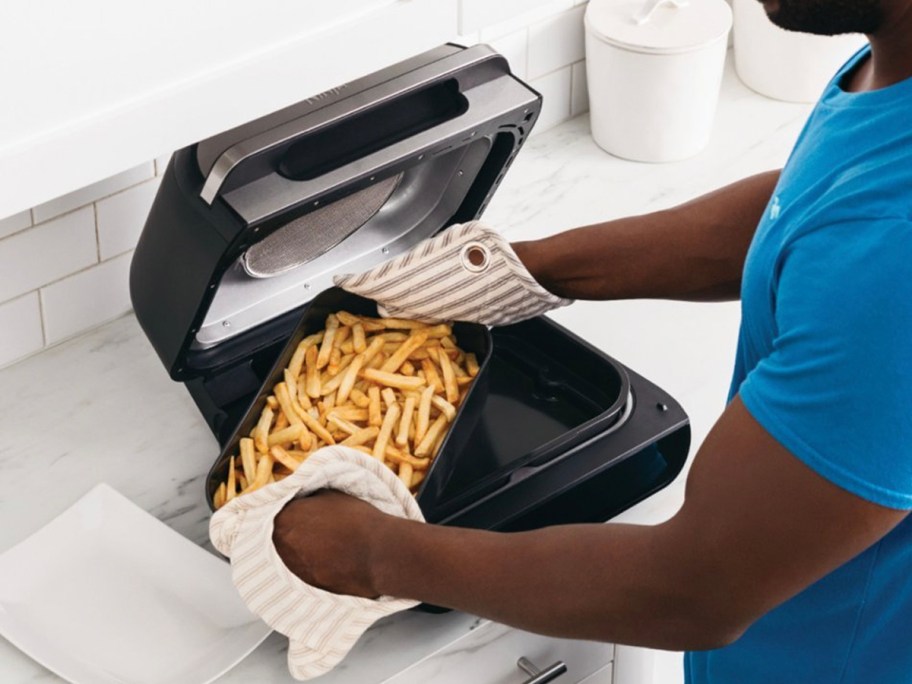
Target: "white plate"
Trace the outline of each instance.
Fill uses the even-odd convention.
[[[269,627],[247,609],[231,583],[229,565],[189,541],[109,487],[100,484],[49,524],[0,556],[0,634],[57,675],[77,684],[204,684],[214,680],[249,654],[270,632]]]

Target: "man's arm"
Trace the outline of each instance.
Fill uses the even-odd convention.
[[[646,215],[626,218],[568,231],[542,240],[515,243],[513,247],[529,271],[546,289],[562,297],[594,300],[645,298],[657,298],[705,301],[737,299],[745,256],[754,232],[778,180],[779,172],[773,171],[750,177],[674,208]]]
[[[536,632],[565,637],[600,640],[676,650],[720,647],[736,639],[753,621],[877,541],[903,519],[907,513],[874,505],[830,483],[796,459],[768,434],[737,399],[731,403],[702,446],[689,475],[684,506],[672,520],[654,527],[615,524],[562,526],[522,533],[504,534],[426,525],[387,516],[364,503],[334,492],[291,502],[277,518],[274,541],[287,566],[304,580],[335,591],[369,596],[387,594],[454,608]]]

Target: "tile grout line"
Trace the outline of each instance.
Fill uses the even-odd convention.
[[[101,264],[101,254],[100,235],[98,217],[98,210],[97,202],[92,202],[93,212],[94,230],[96,241],[96,265]]]
[[[39,314],[39,318],[41,326],[42,340],[42,345],[41,350],[36,350],[36,352],[47,348],[48,340],[46,327],[44,306],[43,299],[43,294],[41,288],[36,289],[38,300]]]
[[[5,300],[0,301],[0,306],[7,304],[35,292],[39,293],[43,290],[59,283],[69,278],[85,273],[126,255],[133,251],[135,247],[130,248],[108,258],[90,265],[84,267],[41,285],[32,290],[27,291]]]
[[[35,349],[22,356],[11,360],[5,363],[0,363],[0,371],[9,368],[27,360],[44,352],[55,348],[65,343],[84,335],[91,334],[99,328],[112,323],[125,317],[134,315],[134,311],[132,307],[127,311],[106,320],[102,321],[91,327],[76,332],[52,343],[46,343],[40,348]]]

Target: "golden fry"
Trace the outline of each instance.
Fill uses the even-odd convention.
[[[416,405],[416,400],[414,396],[410,395],[405,400],[395,442],[398,446],[402,447],[407,445],[408,441],[409,430],[411,426],[412,419]]]
[[[327,318],[325,326],[324,337],[317,357],[316,368],[321,369],[327,366],[330,360],[330,355],[332,351],[334,338],[339,327],[339,320],[336,315],[330,314]]]
[[[352,401],[357,407],[362,408],[366,408],[369,406],[370,400],[368,396],[363,392],[355,387],[351,390],[350,397]]]
[[[372,386],[368,389],[369,405],[368,409],[369,413],[369,425],[379,427],[382,422],[381,404],[380,397],[380,388],[376,386]]]
[[[383,326],[388,329],[411,330],[426,328],[427,324],[418,321],[392,318],[382,318],[384,319],[379,319]]]
[[[391,373],[395,373],[403,363],[407,360],[409,355],[416,349],[422,346],[428,338],[427,333],[421,332],[412,335],[401,344],[401,345],[380,368],[381,372]]]
[[[446,416],[448,422],[452,422],[456,416],[457,410],[455,406],[454,406],[444,398],[436,395],[432,397],[432,404],[441,411],[442,414]]]
[[[423,330],[428,336],[430,338],[438,338],[447,337],[452,334],[452,326],[446,323],[442,323],[434,326],[428,327]]]
[[[457,401],[459,396],[458,387],[456,383],[455,375],[449,358],[443,349],[439,349],[438,357],[443,375],[443,380],[446,399],[451,403]]]
[[[395,403],[388,408],[373,448],[373,456],[380,460],[384,459],[387,444],[401,412],[399,405]]]
[[[359,373],[366,357],[364,351],[356,356],[346,370],[339,385],[337,399],[340,404],[347,400],[353,389]]]
[[[351,447],[362,445],[374,440],[380,432],[380,427],[372,426],[360,430],[341,442],[340,444],[346,446],[353,446]]]
[[[352,325],[352,336],[353,350],[357,353],[364,352],[367,347],[365,336],[365,331],[362,323],[360,321]]]
[[[291,425],[297,425],[303,423],[299,413],[294,406],[289,395],[287,387],[284,382],[279,382],[274,389],[275,395],[283,412]]]
[[[327,414],[327,422],[332,425],[338,428],[349,435],[353,435],[360,431],[360,428],[349,421],[336,414],[334,411]]]
[[[292,456],[288,451],[279,446],[275,446],[270,449],[270,454],[276,462],[281,464],[293,472],[295,471],[302,461],[300,461]]]
[[[307,350],[305,357],[305,380],[306,392],[309,397],[316,399],[321,396],[321,379],[317,365],[318,357],[318,351],[316,345]]]
[[[429,455],[437,438],[446,427],[447,421],[445,414],[441,414],[434,422],[424,435],[418,446],[416,447],[414,452],[415,456],[420,457]]]
[[[242,438],[239,443],[239,447],[241,459],[242,468],[248,481],[252,480],[255,476],[256,462],[253,440],[248,438]]]
[[[267,484],[272,473],[273,458],[268,454],[263,454],[258,461],[255,478],[253,482],[249,485],[248,490],[253,491],[262,487]]]
[[[342,352],[338,347],[334,347],[331,351],[327,368],[327,373],[331,376],[335,376],[339,373],[342,356]]]
[[[225,504],[226,500],[226,483],[222,482],[219,486],[214,496],[213,502],[216,509],[220,508]]]
[[[274,413],[272,409],[267,405],[262,412],[260,418],[254,430],[254,443],[257,451],[264,453],[268,450],[267,440],[270,428],[272,424]]]
[[[415,376],[406,376],[368,368],[362,371],[362,377],[368,380],[386,386],[406,390],[415,390],[420,388],[425,384],[424,380]]]
[[[298,400],[302,407],[306,409],[312,406],[311,400],[306,390],[306,374],[302,374],[298,376],[297,383],[297,394]]]
[[[411,465],[407,463],[403,463],[399,465],[398,476],[399,478],[407,487],[411,485],[411,482],[413,474],[413,469]]]
[[[304,428],[303,424],[299,423],[287,427],[281,430],[274,431],[268,436],[267,440],[268,448],[277,445],[283,446],[289,445],[299,440]],[[245,473],[250,480],[251,478],[249,473]],[[267,454],[268,450],[263,452]]]
[[[399,452],[395,453],[388,452],[387,453],[387,458],[394,463],[403,464],[408,464],[415,469],[420,470],[427,469],[431,461],[431,458],[417,458],[408,454]]]
[[[444,393],[444,386],[436,367],[435,363],[429,358],[421,360],[422,370],[424,371],[427,384],[433,387],[436,392]]]
[[[236,484],[236,477],[235,458],[233,455],[230,460],[228,477],[227,481],[226,502],[231,500],[237,495]]]
[[[415,435],[414,439],[416,443],[421,442],[429,426],[430,410],[432,399],[434,395],[434,391],[433,387],[428,387],[422,392],[419,403],[415,429]]]

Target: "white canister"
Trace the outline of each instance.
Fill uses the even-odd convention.
[[[748,87],[765,96],[789,102],[815,102],[829,81],[847,59],[865,44],[866,38],[860,35],[820,36],[783,30],[772,23],[758,0],[734,0],[734,46],[736,70],[740,78]]]
[[[664,162],[688,158],[700,152],[709,142],[715,117],[732,17],[731,9],[725,0],[645,0],[594,0],[590,0],[585,14],[587,71],[592,137],[601,148],[617,156],[637,161]]]

